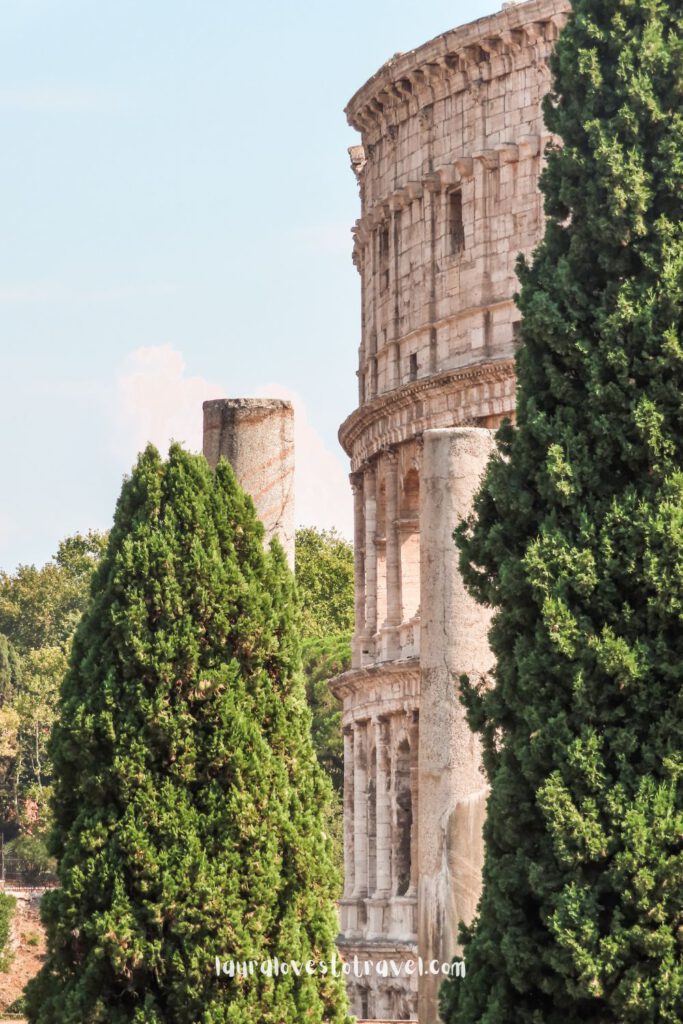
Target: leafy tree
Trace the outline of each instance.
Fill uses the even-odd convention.
[[[21,677],[21,663],[18,655],[8,638],[0,633],[0,708],[10,702],[20,683]]]
[[[339,703],[329,690],[329,679],[351,667],[351,633],[354,617],[353,547],[336,532],[303,527],[296,533],[296,582],[302,610],[303,661],[308,702],[312,712],[313,741],[320,762],[328,773],[337,792],[341,794],[343,783],[343,746],[341,732]]]
[[[548,219],[546,235],[530,267],[521,267],[522,344],[518,357],[517,428],[504,425],[471,522],[458,530],[462,567],[471,593],[497,610],[489,638],[497,660],[494,687],[463,683],[471,723],[483,736],[491,791],[486,832],[484,890],[475,927],[466,932],[467,981],[452,981],[444,991],[442,1013],[449,1024],[650,1024],[683,1020],[682,668],[683,664],[683,224],[683,8],[660,0],[574,0],[572,18],[559,40],[553,62],[554,92],[544,105],[547,125],[565,144],[551,153],[542,181]]]
[[[10,796],[15,792],[16,759],[20,750],[19,737],[20,718],[13,704],[20,689],[22,678],[21,660],[10,641],[0,633],[0,822],[6,817],[14,803]]]
[[[16,804],[13,799],[15,792],[14,780],[16,759],[19,751],[18,737],[19,727],[19,715],[11,706],[0,707],[0,819],[7,820]]]
[[[88,601],[92,574],[102,554],[106,535],[91,531],[84,535],[78,534],[61,542],[54,558],[40,569],[33,566],[19,566],[15,573],[0,573],[0,622],[7,635],[0,634],[0,738],[0,783],[0,820],[14,829],[19,826],[36,835],[48,827],[48,799],[52,767],[47,751],[47,743],[54,718],[60,682],[66,670],[73,632]]]
[[[7,971],[12,961],[12,953],[10,947],[11,928],[16,902],[14,898],[0,892],[0,971]]]
[[[350,668],[351,657],[350,644],[347,636],[342,634],[326,639],[314,639],[306,641],[303,648],[303,665],[306,682],[307,701],[312,714],[312,737],[319,761],[329,776],[336,791],[341,794],[343,787],[343,744],[341,728],[341,713],[339,701],[331,694],[329,680]]]
[[[334,530],[328,531],[311,527],[299,529],[296,534],[296,578],[302,609],[302,626],[304,638],[327,638],[340,634],[351,634],[354,618],[354,559],[352,546]]]
[[[324,825],[333,839],[334,851],[334,861],[341,875],[343,868],[343,744],[340,703],[330,690],[329,682],[333,677],[350,668],[351,662],[350,642],[347,635],[339,635],[326,639],[314,639],[303,642],[303,668],[305,680],[307,701],[311,714],[312,741],[320,764],[327,774],[333,786],[333,795]],[[341,897],[341,887],[336,895]]]
[[[336,931],[330,844],[320,825],[330,788],[314,757],[300,665],[297,606],[293,580],[279,544],[263,552],[263,530],[227,463],[221,462],[213,476],[204,460],[173,446],[166,463],[149,447],[123,486],[107,551],[95,578],[92,601],[77,632],[51,744],[55,770],[53,851],[58,858],[61,887],[43,898],[48,944],[47,963],[26,993],[30,1024],[143,1024],[226,1024],[230,1022],[345,1022],[343,979],[312,974],[216,979],[213,958],[329,960]]]
[[[15,573],[0,572],[0,632],[10,640],[20,655],[48,647],[58,647],[66,651],[87,602],[91,575],[101,556],[107,539],[106,534],[91,531],[84,535],[78,534],[61,542],[55,557],[41,568],[31,565],[20,565]]]
[[[312,714],[312,738],[319,762],[327,773],[334,787],[334,795],[326,825],[334,840],[335,863],[341,869],[343,858],[343,746],[340,704],[330,691],[328,680],[351,667],[351,634],[354,618],[354,559],[352,546],[335,531],[302,528],[296,533],[296,581],[302,608],[303,663],[308,704]]]
[[[55,861],[50,856],[42,839],[26,834],[21,834],[5,846],[6,859],[14,872],[19,872],[28,884],[37,884],[45,879],[45,875],[53,875],[55,867]]]

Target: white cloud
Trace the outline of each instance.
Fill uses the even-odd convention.
[[[117,378],[116,452],[129,464],[150,441],[164,453],[172,439],[193,450],[200,451],[202,446],[202,404],[205,400],[228,396],[224,387],[197,376],[188,376],[186,363],[182,353],[168,345],[138,348],[128,356]],[[346,469],[342,458],[328,449],[309,421],[304,402],[299,394],[281,385],[271,384],[258,389],[256,397],[277,397],[292,401],[295,408],[296,482],[296,524],[328,528],[336,527],[345,537],[352,538],[352,504]]]
[[[201,377],[187,376],[185,358],[169,345],[139,348],[129,354],[117,378],[117,429],[115,446],[118,454],[130,461],[150,442],[165,454],[170,442],[174,440],[195,451],[200,451],[202,446],[202,403],[207,399],[221,396],[224,390]]]

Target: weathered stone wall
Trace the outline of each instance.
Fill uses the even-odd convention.
[[[349,152],[361,195],[361,215],[354,230],[354,260],[361,277],[362,307],[358,407],[340,427],[340,441],[350,458],[355,505],[356,615],[352,669],[331,684],[342,701],[345,736],[345,872],[341,945],[348,955],[405,957],[407,949],[448,961],[455,954],[458,920],[470,918],[477,903],[485,790],[476,742],[467,729],[457,698],[457,673],[488,671],[491,661],[485,640],[486,616],[469,600],[460,580],[450,534],[467,508],[491,443],[488,429],[455,430],[451,428],[493,428],[515,409],[514,355],[519,314],[513,301],[517,253],[530,254],[543,234],[543,210],[537,185],[549,136],[543,125],[541,102],[550,85],[549,54],[570,8],[568,0],[531,0],[442,35],[414,51],[394,56],[351,98],[346,115],[363,140]],[[416,986],[376,978],[350,989],[355,1013],[367,1018],[417,1019]],[[437,982],[420,983],[420,1024],[435,1024]],[[408,802],[405,769],[407,753],[413,774]]]
[[[354,257],[361,273],[363,326],[360,359],[360,404],[421,377],[487,360],[509,358],[514,352],[514,324],[520,319],[511,297],[516,289],[515,263],[518,252],[530,253],[538,241],[543,210],[537,184],[544,148],[549,139],[540,118],[540,103],[551,82],[547,61],[568,6],[564,0],[532,0],[439,37],[416,51],[394,57],[359,91],[346,108],[350,122],[363,133],[363,145],[351,153],[361,186],[362,215],[356,225]]]
[[[291,403],[277,399],[220,399],[204,402],[203,452],[213,469],[222,456],[230,462],[240,484],[253,499],[258,515],[265,527],[266,543],[276,535],[282,543],[292,569],[294,564],[295,525],[294,490],[294,415]]]

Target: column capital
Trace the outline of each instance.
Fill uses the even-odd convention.
[[[398,465],[399,453],[398,445],[388,445],[381,450],[386,462],[393,467]]]
[[[365,484],[372,484],[375,482],[377,475],[377,460],[374,458],[365,462],[361,471],[363,478]]]

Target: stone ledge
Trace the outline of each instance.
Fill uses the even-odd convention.
[[[374,125],[379,127],[386,119],[387,113],[403,106],[424,92],[424,102],[429,102],[433,82],[449,77],[463,91],[473,75],[480,76],[482,66],[519,51],[523,46],[534,46],[548,35],[550,43],[554,42],[571,8],[568,0],[530,0],[526,3],[509,6],[503,10],[442,34],[414,50],[397,54],[384,64],[352,97],[345,110],[350,125],[362,132]]]
[[[472,420],[496,413],[506,414],[514,410],[515,362],[511,358],[483,362],[421,378],[374,398],[353,412],[340,427],[338,436],[341,445],[352,461],[352,472],[358,471],[363,463],[388,446],[402,442],[435,427],[476,425]],[[475,394],[476,390],[502,382],[505,386],[498,396]],[[439,411],[435,408],[438,399],[447,396],[452,402]],[[407,411],[415,412],[408,425],[401,422],[401,414]],[[453,396],[460,398],[460,415],[454,415]],[[498,399],[499,408],[488,408],[496,404],[492,397]],[[373,436],[373,427],[377,436]]]
[[[349,670],[329,680],[328,684],[333,694],[339,698],[357,693],[363,690],[369,682],[371,685],[381,680],[383,676],[397,677],[412,681],[416,680],[419,693],[420,659],[417,657],[396,661],[388,661]]]

